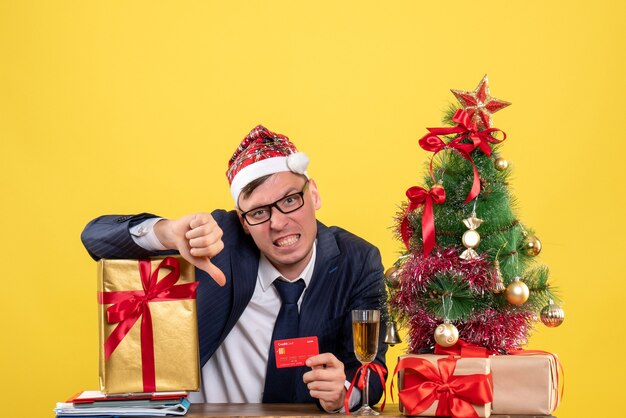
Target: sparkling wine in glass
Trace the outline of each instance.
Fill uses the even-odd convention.
[[[371,362],[375,359],[378,349],[380,314],[380,310],[353,310],[352,313],[353,338],[355,355],[362,364],[366,364]],[[368,398],[369,394],[369,375],[370,371],[368,367],[366,372],[365,387],[362,396],[363,402],[361,408],[353,413],[356,415],[379,415],[379,413],[370,407]]]

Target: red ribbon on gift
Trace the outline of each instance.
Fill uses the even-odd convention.
[[[456,344],[449,347],[444,347],[438,344],[435,344],[434,354],[443,355],[450,355],[463,357],[468,358],[485,358],[493,354],[497,354],[495,351],[489,350],[487,348],[469,343],[459,339]]]
[[[474,176],[472,186],[465,202],[466,203],[470,201],[476,197],[480,191],[480,180],[476,166],[470,154],[475,148],[480,148],[482,152],[489,156],[491,155],[492,151],[490,144],[500,143],[506,139],[506,133],[500,129],[494,128],[490,128],[479,131],[477,122],[471,123],[471,117],[466,110],[458,109],[455,113],[451,120],[457,123],[455,127],[427,128],[429,133],[423,136],[419,141],[420,146],[427,151],[435,152],[431,158],[430,167],[431,177],[434,178],[432,166],[434,157],[437,153],[444,149],[453,149],[472,164]],[[458,136],[453,140],[446,144],[438,135],[450,135],[457,134]],[[502,139],[498,139],[490,135],[495,132],[500,132],[504,135]],[[460,143],[466,138],[471,140],[473,143]]]
[[[482,405],[493,401],[493,386],[490,374],[479,374],[454,376],[457,359],[450,357],[446,358],[437,359],[437,368],[430,362],[422,358],[408,357],[400,359],[394,372],[394,376],[399,370],[412,371],[417,384],[399,391],[400,400],[408,415],[416,415],[428,409],[437,400],[436,416],[450,416],[454,418],[479,417],[471,404]]]
[[[382,386],[384,392],[383,401],[380,408],[381,412],[384,410],[386,399],[386,393],[385,376],[387,372],[383,366],[377,363],[372,362],[364,364],[358,368],[345,395],[344,404],[345,414],[350,415],[349,401],[351,396],[352,391],[355,385],[362,391],[364,391],[366,386],[366,380],[368,377],[368,370],[372,370],[379,376]]]
[[[156,385],[154,351],[152,319],[149,306],[149,302],[189,299],[195,299],[198,282],[175,285],[180,276],[180,268],[178,260],[172,257],[166,257],[151,274],[151,260],[144,259],[138,260],[138,264],[143,290],[114,291],[110,292],[98,292],[98,303],[103,304],[113,304],[107,308],[107,319],[109,323],[119,323],[104,342],[105,359],[108,360],[114,351],[131,329],[137,320],[142,316],[141,327],[141,345],[143,388],[144,392],[156,392]],[[157,282],[159,271],[163,267],[171,270],[167,275]]]
[[[401,226],[401,235],[407,250],[409,249],[410,229],[407,215],[424,204],[424,210],[422,216],[422,235],[424,250],[424,255],[428,256],[434,247],[435,243],[435,228],[433,210],[433,204],[441,204],[445,202],[446,196],[444,188],[440,185],[436,184],[428,191],[423,188],[418,186],[413,186],[406,191],[406,195],[409,200],[409,204],[405,216],[402,221]]]

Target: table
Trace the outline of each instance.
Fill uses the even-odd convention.
[[[313,404],[192,404],[186,417],[191,418],[202,418],[225,417],[238,418],[253,417],[276,418],[328,418],[332,416],[343,417],[343,414],[329,414],[321,411]],[[381,416],[388,417],[405,417],[399,413],[398,404],[387,404]],[[494,418],[556,418],[552,416],[540,415],[490,415]]]

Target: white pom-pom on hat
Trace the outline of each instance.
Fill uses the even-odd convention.
[[[299,174],[305,174],[310,161],[308,156],[303,152],[297,152],[287,156],[287,165],[290,171]]]

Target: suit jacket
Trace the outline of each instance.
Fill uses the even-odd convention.
[[[347,379],[351,381],[360,364],[354,354],[352,338],[351,309],[382,309],[385,313],[383,270],[380,254],[377,248],[358,237],[338,227],[327,227],[318,221],[317,252],[313,275],[300,306],[299,336],[318,336],[320,352],[330,352],[343,362]],[[197,291],[198,327],[201,366],[205,364],[224,340],[243,312],[251,298],[255,287],[260,253],[251,237],[243,231],[235,211],[215,210],[212,215],[223,231],[224,249],[211,261],[223,271],[227,279],[224,287],[218,286],[206,272],[196,269],[196,279],[200,282]],[[135,244],[129,232],[129,227],[155,216],[145,213],[133,216],[110,215],[96,218],[87,225],[81,237],[86,249],[94,259],[107,258],[143,258],[176,252],[150,252]],[[370,401],[373,405],[381,398],[383,389],[378,377],[372,372],[370,382]],[[384,366],[387,347],[384,343],[385,321],[381,318],[378,353],[375,361]],[[295,402],[313,402],[305,384],[299,378]],[[298,372],[303,375],[309,368],[301,367]]]

